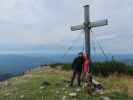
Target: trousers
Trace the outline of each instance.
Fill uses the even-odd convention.
[[[75,71],[74,69],[73,74],[71,81],[71,86],[73,86],[73,83],[77,75],[77,77],[78,86],[82,85],[81,84],[81,72],[76,70]]]

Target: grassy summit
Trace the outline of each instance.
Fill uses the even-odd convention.
[[[79,90],[77,86],[73,87],[74,88],[67,86],[69,85],[68,80],[70,80],[71,75],[71,71],[68,70],[68,71],[60,69],[61,68],[47,68],[43,67],[41,68],[35,69],[30,72],[25,73],[25,75],[16,77],[14,77],[4,82],[1,82],[0,85],[0,100],[102,100],[101,98],[104,96],[110,98],[110,100],[133,100],[133,77],[124,75],[114,75],[116,74],[106,77],[99,76],[97,77],[95,76],[96,79],[104,85],[105,90],[101,93],[94,92],[91,96],[86,95],[82,87]],[[75,96],[71,96],[72,92]]]

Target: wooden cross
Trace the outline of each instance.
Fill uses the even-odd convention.
[[[90,22],[89,6],[89,5],[85,5],[87,6],[84,6],[84,23],[81,25],[73,26],[71,27],[71,31],[74,31],[83,29],[85,32],[85,50],[91,62],[91,54],[90,56],[91,52],[90,49],[91,51],[90,46],[90,32],[91,28],[103,26],[108,24],[108,20],[107,19],[103,20],[101,20],[94,22]]]

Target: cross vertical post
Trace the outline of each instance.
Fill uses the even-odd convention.
[[[89,7],[89,5],[85,5],[87,6],[84,6],[84,24],[85,28],[84,26],[85,36],[85,50],[87,54],[90,61],[91,61],[91,48],[90,50],[91,45],[90,40],[90,29],[92,28],[86,26],[89,25],[90,21]],[[90,62],[89,65],[90,67]],[[90,70],[89,69],[89,71],[90,71]]]

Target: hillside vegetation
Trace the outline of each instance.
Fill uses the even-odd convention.
[[[25,75],[21,76],[14,77],[6,81],[0,83],[0,100],[102,100],[103,97],[107,97],[111,100],[133,100],[133,78],[132,76],[113,74],[107,77],[99,76],[94,76],[94,78],[100,82],[104,87],[105,88],[103,92],[99,93],[98,93],[95,91],[93,91],[92,95],[87,95],[82,87],[78,88],[77,86],[71,87],[69,87],[69,81],[71,77],[72,72],[69,70],[64,70],[64,68],[59,65],[56,65],[56,68],[46,67],[42,67],[35,69],[30,72],[26,72]],[[74,95],[76,96],[71,96],[72,93],[76,94]],[[63,66],[67,66],[71,67],[69,65],[65,65]],[[52,67],[55,66],[54,64]]]
[[[122,74],[130,76],[133,76],[133,65],[129,65],[116,61],[111,61],[107,62],[96,62],[92,63],[90,68],[92,73],[92,74],[97,76],[98,75],[107,76],[112,75],[117,73],[118,74]],[[51,64],[53,65],[49,65],[53,68],[57,68],[56,67],[60,66],[63,68],[61,69],[67,70],[71,70],[72,68],[71,69],[71,64]]]

